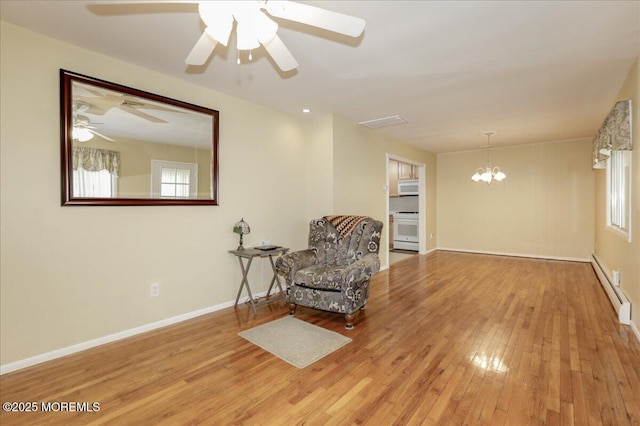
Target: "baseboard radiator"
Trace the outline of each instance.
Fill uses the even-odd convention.
[[[591,263],[596,274],[603,288],[607,294],[613,306],[617,312],[620,323],[629,325],[631,321],[631,305],[629,301],[622,291],[617,283],[614,284],[610,278],[605,272],[595,255],[592,254]]]

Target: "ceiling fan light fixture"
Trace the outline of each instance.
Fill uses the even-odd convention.
[[[254,10],[247,10],[234,14],[236,20],[237,50],[252,50],[258,48],[261,44],[266,43],[273,39],[278,29],[278,25],[258,9]]]
[[[88,141],[94,137],[94,136],[88,129],[79,127],[73,127],[72,133],[72,137],[74,140],[78,140],[80,142],[84,142]]]
[[[278,24],[272,20],[259,10],[249,15],[251,16],[250,21],[257,36],[258,41],[261,43],[266,43],[270,41],[276,35],[278,28]]]
[[[227,46],[232,28],[233,28],[233,18],[229,15],[229,20],[224,22],[219,25],[207,25],[205,31],[216,41],[224,46]]]
[[[258,40],[257,34],[254,29],[248,22],[241,19],[236,21],[237,22],[236,26],[237,46],[237,50],[252,50],[257,48],[261,45]]]
[[[222,45],[227,46],[233,26],[234,17],[233,17],[231,5],[226,2],[223,1],[219,2],[199,2],[199,12],[201,19],[206,25],[206,32],[215,40]]]

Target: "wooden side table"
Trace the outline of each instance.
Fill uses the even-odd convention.
[[[238,258],[242,272],[242,281],[233,307],[237,307],[242,290],[245,286],[247,291],[253,312],[257,315],[256,306],[280,299],[278,298],[268,299],[275,283],[284,298],[284,292],[278,276],[273,258],[285,253],[290,249],[282,247],[277,247],[269,250],[263,250],[256,248],[250,248],[242,250],[230,250],[229,252]],[[248,280],[248,275],[253,259],[257,257],[262,258],[268,257],[272,268],[273,276],[268,290],[266,295],[267,299],[261,302],[256,302],[251,291]],[[246,259],[246,266],[243,259]]]

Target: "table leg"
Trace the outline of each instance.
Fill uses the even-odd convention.
[[[269,296],[274,284],[275,282],[280,291],[284,296],[284,291],[281,285],[281,284],[274,261],[272,256],[268,256],[272,267],[273,275],[267,294],[267,298]]]
[[[241,293],[244,286],[246,286],[247,292],[249,296],[250,303],[254,314],[257,314],[255,303],[248,281],[248,274],[253,258],[248,258],[246,269],[244,266],[242,261],[242,257],[238,257],[238,258],[243,275],[240,287],[238,292],[234,306],[237,306],[239,299]]]

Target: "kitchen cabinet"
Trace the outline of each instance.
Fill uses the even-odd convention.
[[[413,179],[418,179],[418,167],[410,164],[406,163],[399,162],[398,179],[402,180]]]
[[[389,160],[389,188],[388,195],[391,197],[398,197],[398,180],[418,179],[418,167],[411,164],[406,163],[395,160]]]

